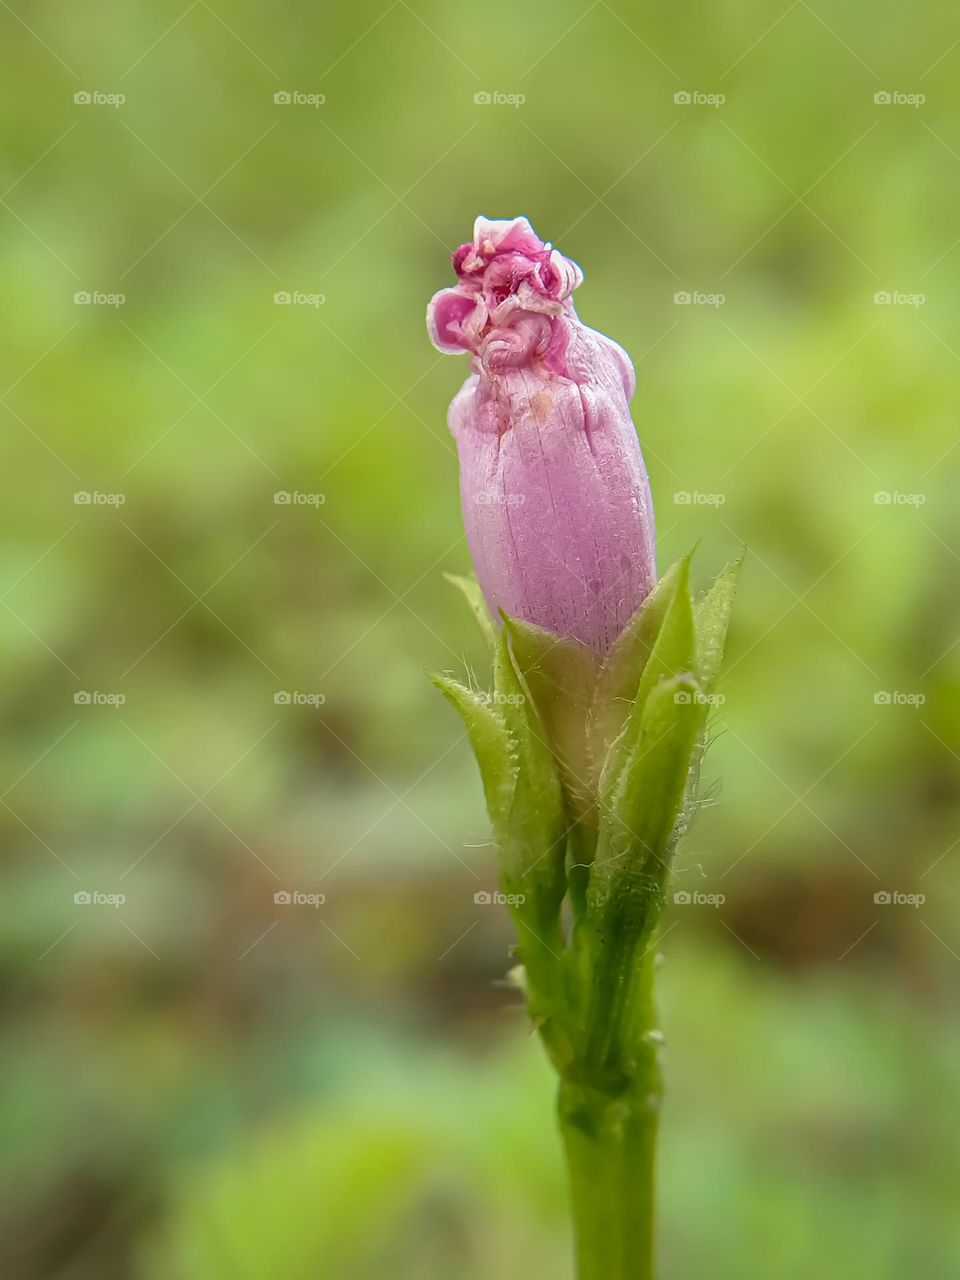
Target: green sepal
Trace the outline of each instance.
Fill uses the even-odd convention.
[[[429,677],[434,685],[461,714],[480,771],[488,812],[498,840],[505,832],[509,822],[517,780],[517,761],[513,754],[510,736],[503,719],[491,704],[490,695],[470,689],[450,677],[431,672]]]
[[[598,910],[616,889],[618,880],[644,875],[651,887],[664,882],[686,796],[690,769],[705,721],[707,706],[700,684],[692,674],[686,673],[661,680],[645,700],[638,733],[632,734],[620,776],[602,811],[600,838],[588,890],[588,911]]]
[[[690,555],[679,561],[662,600],[663,616],[627,709],[624,725],[619,736],[610,746],[600,774],[599,789],[601,810],[608,806],[640,738],[646,701],[660,681],[684,673],[693,674],[696,666],[696,641],[693,610],[689,584]]]
[[[517,780],[505,831],[496,833],[500,849],[500,878],[504,889],[522,899],[510,908],[518,929],[517,953],[526,974],[528,1011],[558,1071],[567,1071],[573,1056],[567,1025],[568,1014],[561,907],[567,889],[564,858],[569,822],[555,759],[529,687],[511,653],[508,634],[504,626],[497,641],[493,661],[495,707],[506,726],[517,767]]]
[[[723,570],[709,590],[697,604],[695,610],[697,649],[697,673],[705,689],[709,689],[715,680],[720,668],[733,603],[743,563],[744,552],[739,558]]]
[[[726,569],[696,606],[691,600],[689,555],[672,566],[628,624],[602,665],[586,647],[509,616],[498,634],[475,581],[448,575],[466,598],[492,649],[493,694],[476,692],[442,675],[433,681],[462,714],[481,770],[490,817],[499,849],[501,887],[524,900],[511,904],[529,1011],[559,1072],[615,1096],[637,1079],[649,1026],[650,944],[663,905],[673,850],[691,815],[712,685],[717,676],[742,559]],[[565,939],[560,912],[566,894],[573,906],[574,932]]]
[[[494,659],[495,689],[493,694],[471,690],[446,675],[431,674],[432,682],[456,708],[463,719],[481,773],[488,812],[499,851],[501,877],[506,893],[524,896],[524,905],[533,904],[539,917],[546,910],[557,910],[563,895],[562,854],[556,856],[566,828],[562,794],[551,753],[536,722],[530,695],[513,665],[505,636],[500,637]]]
[[[743,552],[738,560],[724,569],[706,594],[695,604],[695,618],[697,649],[697,673],[705,699],[712,704],[711,694],[721,665],[730,616],[744,557]],[[702,733],[695,749],[688,781],[688,804],[682,814],[677,830],[677,838],[683,838],[692,821],[695,813],[694,801],[699,787],[701,765],[708,745],[706,734]]]
[[[497,642],[496,629],[491,619],[479,584],[475,578],[451,574],[445,572],[443,576],[462,593],[477,622],[489,649],[493,651]]]
[[[446,676],[435,675],[430,678],[462,715],[481,771],[490,819],[499,854],[499,877],[504,892],[511,896],[510,910],[517,927],[517,954],[525,973],[528,1010],[558,1070],[567,1070],[572,1056],[565,1020],[564,946],[560,910],[565,891],[564,853],[567,822],[562,793],[551,750],[545,742],[527,686],[515,668],[505,633],[501,633],[494,654],[494,694],[473,691]]]
[[[690,674],[661,680],[645,700],[641,724],[611,804],[604,811],[597,854],[590,873],[586,915],[576,930],[574,951],[583,1021],[578,1041],[578,1062],[584,1075],[599,1087],[615,1090],[625,1087],[633,1076],[644,1047],[639,1037],[646,1028],[648,991],[642,975],[644,959],[663,905],[670,862],[685,805],[690,767],[704,726],[706,707],[698,681]]]
[[[590,762],[584,726],[591,708],[599,661],[594,652],[578,641],[562,637],[537,626],[502,614],[513,656],[532,696],[549,745],[555,757],[572,817],[578,821],[596,821]]]
[[[535,896],[538,916],[558,909],[565,889],[562,861],[567,821],[561,787],[554,758],[528,686],[515,665],[505,627],[500,633],[494,653],[494,698],[497,712],[505,722],[517,768],[517,780],[504,841],[515,850],[503,872],[520,875],[526,882],[525,886],[518,881],[516,891]]]
[[[682,566],[690,557],[671,566],[627,624],[608,654],[598,674],[587,724],[588,749],[597,781],[610,746],[619,737],[630,714],[640,679],[677,588]]]

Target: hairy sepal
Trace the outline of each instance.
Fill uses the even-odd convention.
[[[497,641],[496,629],[491,619],[479,584],[475,578],[447,573],[443,573],[446,580],[461,592],[478,626],[490,652],[494,651]]]
[[[712,689],[720,669],[733,604],[745,555],[741,554],[737,560],[722,571],[711,587],[695,606],[695,622],[697,645],[697,674],[706,690]]]
[[[585,727],[590,711],[597,677],[598,658],[588,647],[574,640],[561,637],[535,625],[503,615],[504,627],[508,635],[512,654],[532,697],[547,741],[554,756],[572,818],[578,822],[591,822],[595,828],[595,800],[590,776],[591,770]]]

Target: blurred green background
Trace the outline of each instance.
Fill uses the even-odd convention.
[[[2,939],[3,1274],[21,1280],[461,1280],[570,1279],[569,1240],[548,1069],[503,978],[512,934],[504,909],[473,902],[496,878],[478,779],[458,724],[422,672],[483,665],[471,621],[440,573],[467,569],[446,406],[467,369],[429,348],[422,313],[476,215],[526,215],[586,271],[579,314],[623,343],[638,363],[635,416],[651,470],[664,566],[698,539],[701,581],[749,544],[700,820],[678,856],[676,891],[724,895],[723,905],[671,905],[663,926],[662,1006],[669,1088],[662,1141],[661,1272],[666,1280],[955,1278],[960,1260],[957,877],[960,625],[957,433],[960,149],[957,18],[942,6],[721,3],[688,7],[560,0],[549,8],[359,0],[349,5],[11,0],[0,8],[4,112],[0,207],[3,515],[0,812],[8,905]]]

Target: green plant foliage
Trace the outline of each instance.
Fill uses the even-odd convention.
[[[604,665],[579,645],[507,616],[492,648],[493,692],[475,694],[443,676],[433,679],[464,717],[480,766],[500,857],[501,884],[511,898],[526,970],[521,981],[530,1012],[562,1077],[604,1089],[630,1087],[632,1071],[646,1073],[641,1092],[652,1091],[656,1054],[647,1037],[652,1016],[647,954],[662,908],[676,842],[694,798],[692,780],[700,758],[708,705],[706,691],[717,674],[739,566],[725,573],[696,607],[691,599],[689,555],[670,570],[630,623]],[[568,892],[575,923],[571,938],[564,939],[560,904]],[[588,780],[591,734],[594,749],[605,761],[592,788]]]

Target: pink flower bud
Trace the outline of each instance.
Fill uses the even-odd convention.
[[[646,470],[627,403],[636,386],[630,358],[614,341],[580,323],[570,297],[583,278],[578,266],[538,239],[526,218],[497,221],[477,218],[472,243],[462,245],[452,256],[459,283],[436,294],[428,305],[427,322],[432,343],[444,353],[470,352],[472,372],[451,404],[448,421],[458,447],[464,524],[479,583],[492,614],[500,610],[605,653],[656,582],[653,512]]]

